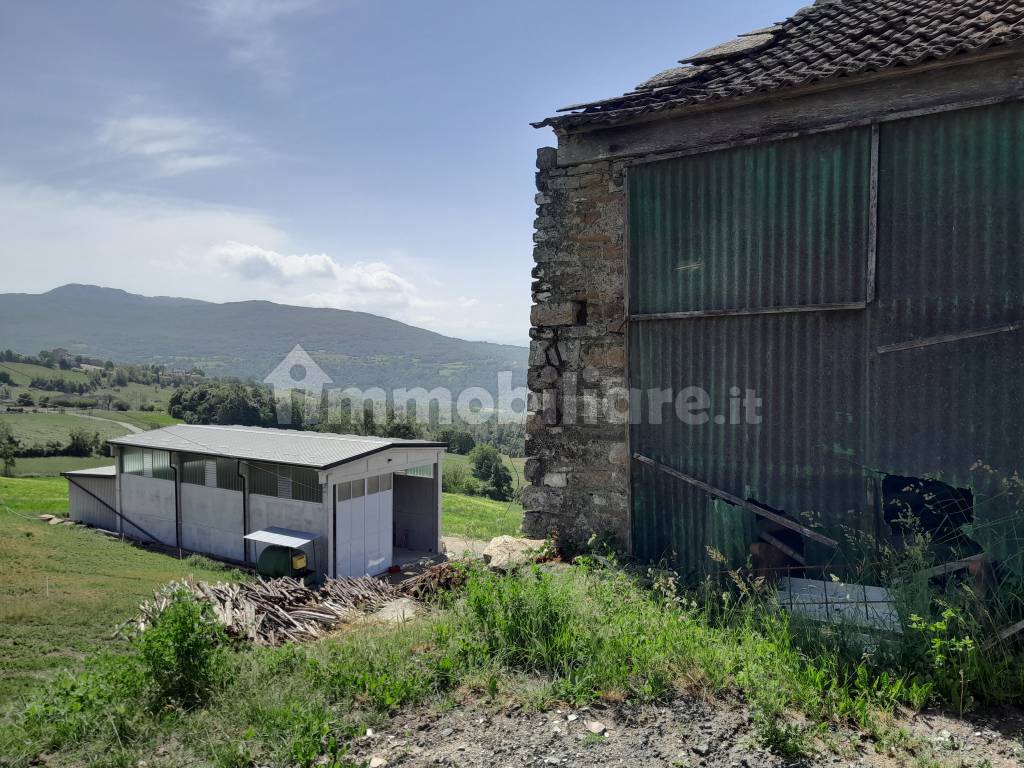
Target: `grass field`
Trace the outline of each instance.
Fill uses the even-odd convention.
[[[41,513],[66,514],[68,509],[67,481],[60,477],[20,478],[10,478],[0,477],[0,503],[8,508],[7,512],[30,515],[37,515]]]
[[[103,440],[126,434],[128,430],[117,424],[105,420],[89,419],[67,414],[36,412],[0,413],[0,420],[10,425],[15,437],[24,445],[45,444],[52,439],[66,444],[71,429],[82,428],[91,433],[98,432]]]
[[[56,456],[56,457],[22,458],[17,459],[13,475],[17,477],[39,477],[56,476],[63,472],[105,466],[114,465],[114,459],[109,456],[96,456],[83,458],[77,457]]]
[[[110,637],[115,627],[132,616],[140,601],[162,584],[190,573],[201,579],[224,580],[233,572],[197,569],[192,564],[113,540],[93,530],[50,525],[32,518],[43,512],[66,512],[67,502],[66,480],[60,478],[0,479],[0,708],[18,702],[22,696],[61,669],[77,666],[85,655],[100,649],[123,650],[124,642]]]
[[[480,497],[446,493],[443,496],[443,506],[442,529],[444,535],[456,535],[479,539],[488,539],[501,535],[519,535],[523,516],[522,506],[515,502],[500,502]]]
[[[25,363],[5,362],[0,362],[0,371],[5,371],[10,374],[15,386],[27,388],[33,378],[56,379],[61,379],[78,383],[86,383],[90,377],[82,371],[71,371]]]

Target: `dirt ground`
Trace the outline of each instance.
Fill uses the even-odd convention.
[[[423,708],[405,712],[359,739],[351,756],[372,766],[492,768],[521,768],[525,766],[606,766],[668,768],[774,768],[778,766],[982,766],[996,768],[1024,766],[1024,749],[1017,737],[1024,732],[1024,720],[1018,714],[1000,713],[996,719],[961,720],[938,714],[922,714],[899,724],[909,735],[891,755],[860,735],[837,731],[826,734],[814,756],[786,760],[757,747],[751,720],[741,704],[710,703],[699,699],[686,699],[669,705],[633,710],[620,707],[554,711],[542,713],[468,705],[445,712]]]

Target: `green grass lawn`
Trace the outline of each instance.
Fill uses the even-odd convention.
[[[501,535],[520,535],[523,515],[522,506],[516,502],[499,502],[482,497],[451,493],[444,493],[444,507],[442,525],[444,535],[457,535],[480,539],[488,539]],[[524,458],[513,458],[501,455],[512,476],[513,487],[518,489],[525,483],[523,472]],[[455,466],[462,466],[470,473],[472,468],[468,456],[448,453],[444,461],[446,471]]]
[[[222,580],[233,577],[233,571],[197,569],[193,564],[113,540],[94,530],[50,525],[32,518],[43,512],[64,512],[67,508],[66,482],[61,478],[0,478],[0,708],[17,702],[44,679],[51,677],[59,670],[76,666],[89,653],[100,649],[123,650],[124,642],[110,637],[117,626],[132,617],[140,601],[160,585],[191,573],[202,580]]]
[[[0,420],[10,425],[15,437],[25,445],[43,444],[54,439],[66,444],[71,429],[83,428],[90,432],[99,432],[103,440],[126,434],[127,430],[123,427],[112,422],[84,418],[68,414],[37,412],[25,412],[21,413],[0,413]]]
[[[16,465],[13,473],[15,477],[37,477],[56,476],[63,472],[105,466],[110,466],[114,464],[113,456],[96,456],[83,458],[77,457],[56,456],[56,457],[22,458],[17,459]]]
[[[67,481],[61,477],[15,478],[0,477],[0,502],[9,514],[37,515],[42,513],[67,514],[68,502]]]
[[[442,531],[444,535],[457,535],[480,539],[488,539],[501,535],[519,535],[523,516],[522,506],[515,502],[500,502],[480,497],[448,493],[443,493]]]

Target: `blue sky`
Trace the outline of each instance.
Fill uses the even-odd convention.
[[[370,311],[458,337],[524,344],[528,340],[535,148],[554,144],[553,133],[528,126],[566,104],[617,95],[689,54],[788,16],[801,3],[764,0],[610,2],[606,0],[507,3],[391,0],[106,0],[101,3],[37,0],[0,6],[0,212],[0,291],[41,292],[67,282],[97,283],[149,295],[178,295],[223,302],[250,298]]]

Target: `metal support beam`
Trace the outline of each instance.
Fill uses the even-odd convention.
[[[654,460],[635,452],[633,458],[642,463],[675,478],[683,481],[709,494],[748,511],[756,515],[770,520],[784,527],[794,531],[812,540],[833,548],[838,548],[838,542],[790,519],[733,495]]]

